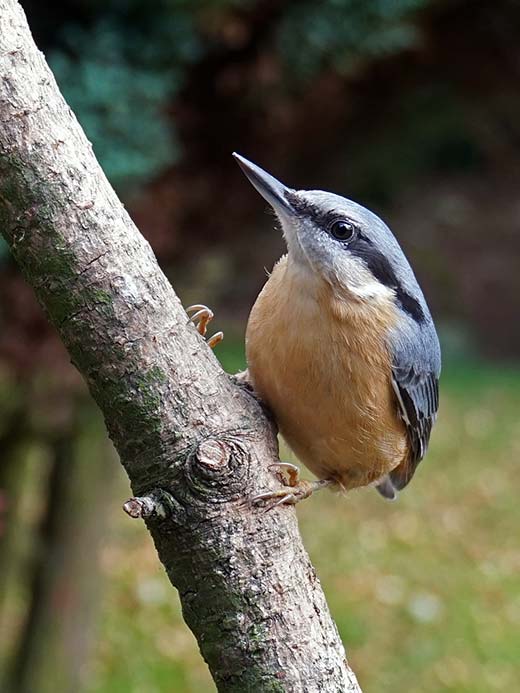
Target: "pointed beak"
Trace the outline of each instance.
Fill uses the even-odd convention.
[[[285,186],[278,180],[255,164],[249,161],[237,153],[233,153],[233,156],[249,181],[278,214],[283,215],[294,215],[295,211],[289,201],[288,194],[294,192]]]

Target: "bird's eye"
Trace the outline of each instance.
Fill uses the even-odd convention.
[[[331,224],[330,229],[330,234],[336,239],[345,242],[351,241],[354,237],[356,233],[356,228],[351,222],[344,220],[336,220]]]

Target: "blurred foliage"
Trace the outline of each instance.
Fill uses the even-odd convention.
[[[200,56],[201,48],[190,14],[180,3],[159,3],[152,13],[143,11],[142,3],[126,3],[125,13],[117,13],[121,2],[105,3],[93,26],[88,27],[72,24],[63,26],[61,47],[50,52],[49,61],[66,98],[81,122],[107,175],[117,187],[124,189],[142,182],[178,159],[180,152],[174,129],[168,122],[167,106],[182,86],[185,68]]]
[[[0,266],[2,262],[2,261],[9,256],[9,250],[7,244],[4,239],[0,236]]]
[[[483,158],[481,147],[475,132],[468,128],[468,120],[471,115],[470,110],[460,95],[445,83],[439,81],[419,86],[409,94],[407,99],[393,107],[392,117],[384,129],[379,128],[369,137],[353,142],[345,153],[347,169],[354,172],[352,183],[354,197],[359,196],[370,204],[389,204],[406,184],[418,176],[433,175],[475,170]]]
[[[49,6],[36,0],[22,0],[39,45],[45,50],[68,101],[82,123],[107,174],[131,205],[131,213],[165,267],[175,265],[175,282],[179,290],[179,266],[185,266],[192,286],[196,258],[212,262],[218,252],[227,259],[220,280],[196,289],[211,291],[213,306],[220,311],[245,311],[258,289],[257,260],[269,266],[281,247],[264,241],[255,207],[228,157],[230,150],[239,149],[295,186],[325,188],[345,193],[388,219],[423,279],[434,314],[471,323],[486,354],[512,356],[520,343],[520,326],[514,318],[520,278],[507,267],[518,245],[508,230],[517,224],[512,191],[517,189],[520,100],[517,87],[517,50],[518,2],[505,2],[499,14],[491,0],[475,3],[468,0],[326,0],[318,4],[305,0],[159,0],[151,6],[143,0],[59,0]],[[452,260],[462,253],[474,281],[470,287]],[[490,249],[480,217],[492,224],[497,242]],[[235,230],[247,224],[255,234],[238,237]],[[421,216],[428,195],[431,208]],[[5,315],[15,314],[7,304]]]
[[[118,188],[125,190],[151,178],[167,166],[178,161],[181,153],[174,121],[169,117],[168,107],[184,85],[188,70],[208,53],[219,48],[218,41],[211,33],[234,13],[247,13],[263,7],[265,2],[249,0],[165,0],[155,3],[152,12],[145,0],[110,0],[103,3],[81,4],[81,21],[66,22],[52,41],[49,60],[64,94],[85,129],[108,176]],[[432,0],[327,0],[321,4],[287,2],[280,7],[281,18],[273,25],[273,46],[287,72],[288,81],[297,84],[308,81],[325,68],[332,67],[342,73],[351,72],[363,60],[397,52],[413,44],[417,37],[417,32],[410,20],[413,12],[427,5]]]
[[[216,12],[235,6],[249,6],[249,0],[201,0],[197,2],[182,0],[161,0],[155,3],[152,13],[144,0],[111,0],[107,2],[83,5],[82,22],[65,23],[51,47],[48,60],[65,97],[81,122],[106,173],[113,184],[122,191],[132,189],[153,177],[164,168],[177,162],[181,154],[175,126],[169,114],[169,106],[183,86],[189,67],[202,58],[209,45],[204,42],[198,20],[202,11]]]
[[[177,157],[178,149],[161,110],[165,100],[172,90],[171,81],[159,72],[131,65],[126,59],[120,35],[108,23],[96,27],[95,32],[87,34],[79,28],[70,29],[66,39],[81,49],[81,59],[74,58],[63,52],[55,52],[49,56],[49,62],[68,102],[80,120],[107,175],[117,187],[125,187],[148,178]]]
[[[394,53],[413,46],[418,37],[417,28],[410,20],[414,12],[429,5],[432,0],[325,0],[319,3],[309,1],[292,4],[281,21],[278,39],[279,50],[293,73],[301,80],[310,80],[325,67],[332,66],[340,73],[347,74],[358,68],[361,61]]]

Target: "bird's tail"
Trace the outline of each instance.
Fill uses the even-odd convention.
[[[397,491],[392,482],[389,476],[385,476],[377,483],[376,488],[379,493],[386,499],[392,501],[397,498]]]

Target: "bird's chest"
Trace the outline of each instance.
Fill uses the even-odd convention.
[[[289,444],[304,463],[320,476],[333,473],[338,478],[346,475],[359,476],[359,482],[344,481],[347,486],[362,485],[380,476],[401,461],[404,453],[402,426],[398,420],[391,390],[389,357],[384,340],[384,324],[373,316],[360,314],[357,306],[335,305],[333,298],[324,292],[290,290],[283,307],[274,301],[277,285],[270,287],[268,282],[254,307],[249,320],[246,343],[249,368],[255,389],[274,411],[281,431]]]
[[[330,419],[340,417],[344,421],[360,411],[369,414],[377,405],[382,389],[387,389],[390,374],[388,359],[381,335],[373,335],[367,326],[352,320],[338,320],[331,313],[328,306],[313,299],[300,296],[288,304],[285,311],[268,310],[269,301],[261,301],[264,305],[255,306],[248,325],[247,344],[248,364],[257,389],[277,408],[282,405],[305,418],[308,411],[317,425],[321,414]]]

